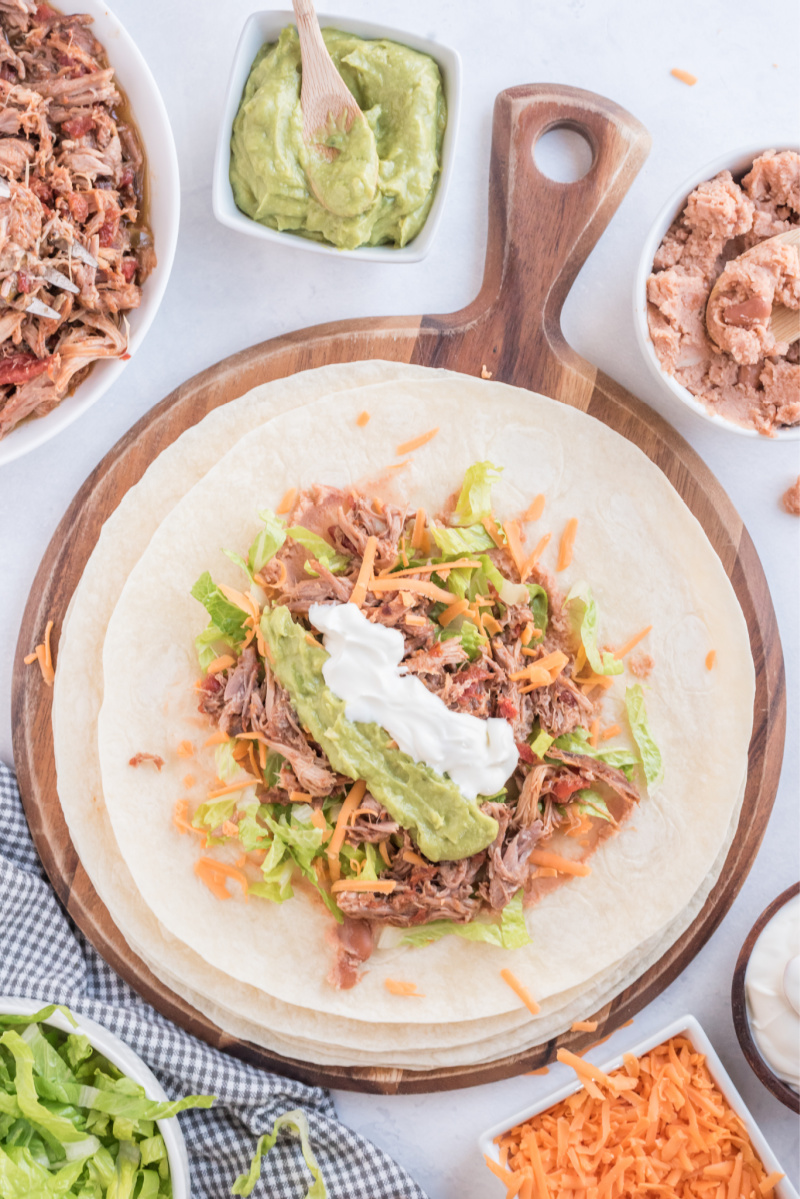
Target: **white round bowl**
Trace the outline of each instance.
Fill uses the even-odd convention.
[[[701,183],[712,178],[722,170],[729,169],[735,178],[745,173],[755,159],[767,149],[799,149],[779,141],[743,147],[725,154],[708,163],[678,187],[659,212],[644,243],[634,282],[634,324],[640,348],[647,363],[664,390],[700,417],[718,427],[730,432],[764,441],[795,440],[800,438],[800,426],[777,428],[775,438],[764,437],[753,428],[745,427],[709,411],[701,401],[662,368],[649,333],[647,318],[646,284],[652,269],[655,254],[672,222],[682,211],[691,192]]]
[[[255,56],[264,43],[277,41],[281,31],[296,20],[292,9],[253,12],[245,23],[234,56],[219,128],[213,172],[212,205],[215,217],[223,225],[266,242],[275,242],[308,251],[364,261],[401,264],[420,261],[429,253],[440,222],[454,164],[461,100],[461,58],[456,50],[441,43],[365,19],[317,14],[321,27],[329,26],[368,39],[387,38],[428,55],[439,64],[447,109],[447,122],[442,147],[442,165],[432,206],[420,232],[404,247],[362,246],[354,250],[347,250],[290,232],[274,230],[249,217],[236,206],[229,178],[232,127]]]
[[[116,16],[101,0],[58,0],[58,8],[65,13],[87,13],[93,17],[92,31],[104,48],[121,87],[129,99],[134,119],[139,129],[146,160],[149,192],[149,215],[158,265],[143,287],[141,306],[128,314],[130,329],[128,353],[132,357],[141,344],[160,306],[170,275],[177,242],[180,207],[180,187],[176,149],[166,109],[156,83],[141,53]],[[25,420],[0,442],[0,466],[29,452],[56,435],[89,409],[113,384],[127,365],[127,360],[109,359],[96,362],[88,378],[46,416]]]
[[[72,1025],[61,1012],[56,1011],[45,1023],[67,1033],[80,1033],[86,1036],[92,1045],[114,1065],[129,1077],[144,1088],[149,1099],[163,1101],[169,1098],[152,1072],[133,1050],[111,1032],[87,1017],[73,1013],[77,1028]],[[156,1121],[167,1148],[174,1199],[190,1199],[190,1177],[187,1150],[177,1117]],[[10,996],[0,996],[0,1014],[32,1015],[49,1005],[44,1001]]]

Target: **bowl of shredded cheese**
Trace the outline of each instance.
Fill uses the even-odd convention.
[[[642,1193],[676,1194],[745,1199],[797,1199],[797,1192],[785,1175],[698,1022],[687,1015],[600,1067],[564,1049],[558,1051],[558,1060],[575,1071],[575,1079],[541,1101],[484,1131],[478,1142],[488,1168],[505,1187],[507,1199],[537,1199],[548,1194],[570,1199],[589,1194],[627,1196]]]

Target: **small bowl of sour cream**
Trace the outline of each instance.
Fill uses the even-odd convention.
[[[788,888],[766,908],[754,925],[740,952],[733,978],[732,1001],[734,1023],[741,1048],[752,1069],[771,1093],[794,1112],[800,1114],[800,882]]]

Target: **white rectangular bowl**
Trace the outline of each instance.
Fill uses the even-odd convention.
[[[273,230],[245,215],[235,204],[229,177],[231,128],[255,57],[263,43],[277,41],[282,29],[296,23],[293,10],[256,11],[246,21],[234,55],[219,130],[213,171],[212,202],[214,214],[220,223],[249,236],[318,253],[375,262],[400,264],[420,261],[428,254],[440,222],[454,162],[461,104],[461,58],[455,49],[411,33],[365,20],[318,14],[321,27],[328,26],[369,39],[387,38],[431,56],[440,66],[447,109],[447,120],[442,149],[442,166],[433,203],[425,223],[418,235],[404,247],[377,246],[346,250],[287,231]]]
[[[744,1123],[752,1145],[768,1174],[777,1171],[785,1173],[738,1092],[703,1029],[693,1016],[687,1014],[643,1041],[625,1049],[609,1061],[600,1065],[600,1069],[609,1074],[623,1066],[623,1053],[631,1053],[638,1058],[673,1037],[685,1035],[696,1049],[704,1054],[712,1078],[731,1107]],[[499,1151],[494,1138],[542,1113],[583,1088],[577,1079],[567,1084],[537,1103],[529,1106],[484,1131],[478,1141],[480,1152],[499,1164]],[[799,1199],[798,1194],[786,1175],[774,1188],[778,1199]]]

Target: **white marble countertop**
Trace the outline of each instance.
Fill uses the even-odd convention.
[[[188,376],[262,339],[326,320],[387,313],[451,312],[465,305],[478,290],[483,267],[490,130],[494,96],[506,86],[537,81],[573,84],[613,98],[642,120],[654,136],[651,156],[574,286],[564,313],[564,329],[572,346],[668,418],[709,464],[742,514],[763,563],[778,618],[788,673],[789,731],[778,798],[756,863],[735,903],[706,947],[663,995],[598,1052],[598,1060],[688,1011],[699,1018],[790,1177],[798,1183],[798,1126],[795,1117],[770,1096],[747,1067],[733,1032],[729,995],[735,957],[755,918],[777,893],[797,879],[800,841],[798,735],[800,521],[781,512],[777,499],[800,470],[800,443],[755,442],[716,430],[662,396],[637,350],[631,319],[631,283],[642,239],[669,192],[706,162],[745,143],[769,146],[797,142],[798,22],[759,19],[742,0],[676,0],[667,8],[634,0],[495,0],[405,0],[404,5],[342,0],[319,6],[401,27],[455,45],[462,54],[465,86],[458,158],[441,231],[428,260],[402,268],[302,253],[292,245],[259,244],[216,225],[211,211],[210,176],[219,113],[233,49],[253,0],[175,0],[168,5],[117,0],[114,7],[143,51],[161,87],[178,144],[182,182],[182,224],[175,266],[164,304],[146,341],[117,386],[67,432],[0,473],[0,757],[11,762],[10,671],[19,622],[38,562],[69,501],[92,468],[136,419]],[[397,1098],[336,1094],[341,1118],[380,1144],[405,1165],[434,1199],[480,1199],[500,1192],[476,1153],[478,1131],[559,1085],[562,1066],[545,1078],[526,1077],[460,1092]],[[700,81],[691,89],[669,76],[673,66],[692,71]]]

